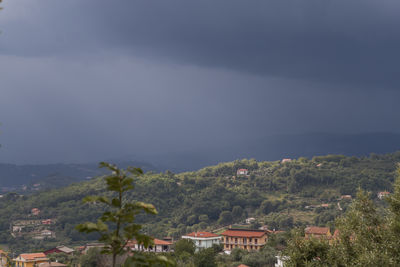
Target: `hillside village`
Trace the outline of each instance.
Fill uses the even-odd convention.
[[[219,234],[208,232],[196,232],[188,233],[180,238],[192,241],[197,251],[218,246],[222,249],[222,253],[230,254],[235,249],[239,249],[249,251],[259,251],[267,244],[268,240],[271,236],[284,232],[282,231],[270,230],[261,228],[260,229],[228,228]],[[98,243],[90,243],[72,248],[62,245],[52,248],[42,252],[28,253],[22,253],[12,260],[6,251],[0,250],[0,267],[8,266],[8,263],[11,259],[17,267],[31,267],[72,266],[58,262],[52,262],[50,257],[56,255],[64,255],[73,256],[86,255],[90,249],[101,249],[106,245]],[[174,244],[177,240],[170,238],[158,239],[154,238],[153,244],[147,248],[139,244],[134,240],[129,241],[125,247],[128,254],[137,251],[155,253],[174,253]],[[305,234],[304,238],[314,238],[330,240],[335,240],[338,235],[338,230],[332,235],[328,227],[322,227],[310,226],[305,229]],[[276,267],[283,266],[281,258],[278,254],[277,259]],[[240,266],[248,266],[243,264]]]
[[[383,178],[381,166],[394,166],[383,171],[390,182],[394,180],[395,161],[400,157],[400,153],[371,158],[358,159],[346,157],[317,157],[313,160],[301,159],[283,159],[278,162],[260,162],[245,160],[205,168],[197,172],[177,174],[167,172],[163,174],[145,174],[148,178],[139,180],[137,184],[142,191],[141,195],[136,196],[156,204],[161,216],[176,216],[163,218],[159,223],[145,224],[146,232],[154,237],[154,245],[146,249],[132,240],[126,246],[127,251],[142,251],[175,255],[174,246],[179,240],[188,239],[193,241],[197,252],[203,249],[218,245],[222,254],[228,255],[236,249],[252,252],[261,251],[273,239],[286,240],[292,230],[300,227],[304,229],[304,238],[313,237],[333,241],[339,236],[331,221],[344,214],[353,200],[356,184],[349,190],[352,185],[337,182],[336,170],[351,176],[357,172],[358,165],[365,167],[364,160],[369,162],[369,171]],[[102,187],[102,179],[94,179],[89,182],[73,185],[69,188],[46,192],[39,191],[36,195],[28,196],[6,194],[0,201],[0,205],[8,203],[7,207],[12,208],[9,201],[19,203],[17,207],[24,207],[25,216],[21,213],[12,215],[7,228],[11,243],[32,240],[37,240],[28,249],[14,250],[13,256],[4,259],[36,262],[36,256],[25,256],[34,253],[45,253],[37,256],[37,263],[51,262],[53,258],[48,254],[72,252],[75,258],[85,255],[91,248],[102,247],[101,243],[76,239],[83,236],[74,234],[74,241],[65,233],[67,212],[59,207],[46,204],[61,205],[68,202],[69,210],[74,211],[73,207],[91,190]],[[370,180],[365,184],[375,190],[373,197],[377,205],[384,205],[384,198],[390,194],[391,187],[382,180],[379,186],[369,185]],[[182,206],[188,213],[183,214],[172,207],[177,204],[166,205],[165,199],[179,197],[181,193],[188,197],[181,204],[188,202],[191,206]],[[217,201],[203,208],[202,203],[206,198],[201,197],[197,201],[187,202],[202,191],[207,192],[204,196],[211,197]],[[285,240],[274,246],[276,264],[283,264],[279,253],[285,246]],[[85,220],[90,213],[73,213],[71,221]],[[102,206],[89,206],[94,218],[98,216]],[[232,199],[228,209],[223,206],[228,204],[220,199],[227,196]],[[326,184],[318,185],[314,183],[313,179],[325,180]],[[250,196],[249,192],[253,192],[251,197],[244,202],[240,196]],[[306,180],[300,176],[305,170],[309,173]],[[215,214],[213,210],[222,204],[221,211]],[[149,198],[146,192],[152,191],[153,195]],[[297,187],[292,186],[293,181],[298,183]],[[81,208],[87,210],[86,206],[79,204]],[[212,190],[223,190],[215,194]],[[24,249],[25,244],[17,246]],[[335,185],[344,186],[338,189]],[[178,220],[180,224],[170,220]],[[45,247],[42,251],[37,249]],[[234,174],[227,176],[229,172]]]

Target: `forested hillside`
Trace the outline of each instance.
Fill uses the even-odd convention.
[[[157,216],[141,216],[138,221],[144,223],[146,232],[156,237],[172,236],[176,237],[194,230],[211,230],[235,223],[242,223],[246,217],[255,217],[252,227],[266,224],[270,228],[287,230],[293,227],[311,224],[324,225],[331,223],[335,217],[343,213],[347,205],[346,200],[340,200],[341,195],[354,195],[359,187],[375,193],[383,190],[391,191],[395,175],[396,163],[400,161],[400,151],[392,154],[382,155],[375,154],[361,158],[336,155],[320,156],[311,159],[301,158],[285,162],[258,162],[254,160],[239,160],[205,168],[198,171],[175,174],[171,172],[159,173],[148,172],[136,180],[135,188],[129,198],[154,204],[159,212]],[[78,244],[91,239],[96,239],[95,235],[83,235],[73,230],[77,224],[86,221],[93,221],[97,219],[103,208],[100,204],[96,205],[83,204],[82,197],[104,193],[104,181],[99,177],[86,182],[77,183],[64,188],[40,192],[27,196],[8,194],[0,199],[0,239],[16,250],[45,248],[57,244]],[[35,231],[26,227],[15,238],[10,235],[11,227],[16,220],[52,219],[54,223],[46,227],[55,232],[55,237],[33,240],[22,232]],[[248,175],[237,176],[237,170],[243,168],[249,171]],[[40,214],[34,215],[30,212],[34,208],[39,208]]]

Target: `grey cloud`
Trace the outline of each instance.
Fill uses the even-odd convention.
[[[121,0],[114,3],[103,0],[93,0],[81,1],[38,1],[34,14],[26,17],[27,25],[15,27],[20,29],[18,43],[4,49],[21,51],[40,54],[55,53],[79,54],[105,50],[122,50],[137,56],[188,64],[229,69],[261,75],[333,83],[356,89],[396,89],[400,86],[399,72],[400,20],[400,5],[397,1],[389,0],[378,1],[366,0],[347,1],[343,0],[315,1],[243,1],[239,0],[229,1],[141,1]],[[25,43],[29,37],[31,47],[27,47]]]
[[[112,3],[104,0],[39,0],[17,0],[5,2],[5,10],[0,13],[0,73],[1,77],[0,120],[2,124],[0,160],[16,162],[47,162],[99,160],[126,154],[160,153],[203,150],[208,151],[220,147],[234,147],[274,134],[319,131],[333,133],[348,132],[352,133],[382,131],[398,132],[400,120],[398,78],[399,46],[400,42],[398,13],[400,5],[397,1],[341,1],[219,1],[142,1],[120,0]]]

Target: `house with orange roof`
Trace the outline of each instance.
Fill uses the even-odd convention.
[[[41,211],[39,210],[41,209],[35,208],[34,207],[31,211],[32,215],[37,216],[39,215]]]
[[[292,159],[288,158],[283,158],[281,161],[281,163],[287,163],[292,161]]]
[[[248,169],[238,169],[237,172],[237,176],[247,176],[249,172]]]
[[[306,228],[305,229],[305,238],[311,238],[311,237],[319,239],[325,238],[326,239],[330,239],[332,236],[331,232],[329,227],[324,227],[310,226]]]
[[[135,240],[129,240],[125,247],[133,251],[137,251],[154,252],[158,253],[165,252],[171,252],[172,250],[172,242],[158,239],[154,239],[153,241],[154,243],[155,244],[150,246],[146,249],[143,244],[137,244],[139,243]]]
[[[224,251],[228,254],[235,248],[238,248],[250,251],[253,250],[258,250],[265,245],[268,239],[268,232],[264,230],[248,229],[229,229],[221,233],[222,239],[221,239],[223,246]]]
[[[377,195],[377,197],[381,200],[385,198],[386,196],[390,195],[390,192],[384,191],[383,192],[379,192]]]
[[[204,248],[209,248],[213,246],[215,244],[220,244],[221,240],[221,236],[212,233],[206,232],[192,232],[192,233],[182,236],[182,239],[189,239],[193,241],[196,247],[196,251],[197,251]]]
[[[352,200],[352,196],[350,195],[343,195],[339,198],[342,200],[344,199],[347,200]]]
[[[37,266],[42,263],[47,263],[50,261],[49,260],[44,253],[28,253],[26,254],[21,254],[16,258],[12,260],[15,262],[15,267],[32,267]]]

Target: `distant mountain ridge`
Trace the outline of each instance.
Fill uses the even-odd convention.
[[[372,133],[350,134],[312,133],[306,134],[280,135],[271,136],[260,139],[248,139],[230,146],[208,147],[201,150],[191,150],[180,152],[168,152],[156,154],[126,156],[105,160],[114,163],[125,169],[128,165],[141,167],[146,171],[161,171],[170,170],[174,172],[193,171],[208,166],[244,158],[254,158],[259,161],[272,161],[287,158],[311,157],[320,155],[335,154],[350,156],[367,156],[371,153],[383,154],[390,153],[400,150],[400,134],[394,133]],[[103,174],[96,163],[88,163],[86,164],[64,164],[28,165],[0,164],[0,187],[12,187],[44,182],[52,187],[64,186],[71,183],[84,180],[88,177],[93,177]]]
[[[400,150],[400,134],[396,133],[372,133],[350,134],[312,133],[306,133],[308,134],[276,135],[263,138],[243,141],[230,146],[223,146],[211,148],[207,148],[200,151],[195,151],[177,152],[153,156],[144,157],[143,160],[153,163],[161,169],[167,169],[177,172],[197,170],[210,165],[214,165],[220,162],[225,162],[245,158],[254,158],[259,161],[270,161],[279,160],[283,158],[291,158],[306,157],[310,158],[314,156],[332,154],[339,154],[349,156],[367,156],[371,153],[383,154],[390,153]]]
[[[10,189],[10,190],[23,185],[29,186],[34,184],[38,184],[42,183],[45,187],[59,187],[68,185],[74,182],[77,182],[92,178],[103,174],[103,170],[99,169],[97,163],[79,164],[58,164],[36,165],[20,165],[0,163],[0,188],[5,190]],[[128,166],[137,166],[142,168],[146,171],[156,171],[157,169],[152,165],[148,163],[135,161],[126,161],[122,162],[113,162],[124,168]]]

